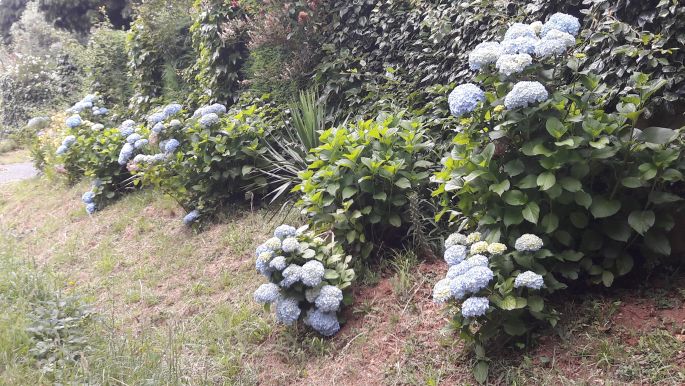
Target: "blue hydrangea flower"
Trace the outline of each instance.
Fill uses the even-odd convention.
[[[269,264],[269,267],[275,270],[280,271],[284,270],[285,269],[287,264],[286,262],[286,258],[283,256],[277,256],[273,258]]]
[[[149,116],[148,116],[147,120],[150,125],[153,125],[162,121],[166,118],[165,114],[162,112],[156,112],[158,113],[154,113]]]
[[[522,81],[515,84],[511,91],[506,95],[504,103],[508,109],[513,109],[525,107],[548,100],[548,93],[542,84],[536,81]]]
[[[93,103],[96,99],[96,95],[92,94],[87,94],[82,100],[82,102],[88,102]]]
[[[450,288],[454,297],[458,299],[463,298],[466,294],[475,293],[486,287],[493,278],[494,274],[490,268],[481,266],[477,266],[470,269],[465,273],[451,280],[450,284]]]
[[[200,216],[200,214],[198,210],[193,210],[187,214],[183,219],[183,223],[186,225],[189,225],[196,221]]]
[[[125,143],[121,150],[119,155],[118,162],[122,166],[126,164],[132,156],[134,151],[134,146],[127,142],[128,143]]]
[[[98,179],[100,178],[96,178],[92,181],[91,186],[94,187],[100,187],[102,184],[102,180]]]
[[[69,147],[73,145],[76,141],[76,137],[74,135],[70,135],[66,137],[65,137],[62,142],[62,145],[68,148]]]
[[[164,148],[165,153],[172,153],[177,149],[180,144],[178,140],[177,140],[173,138],[166,141]]]
[[[300,281],[302,273],[302,267],[296,264],[290,264],[282,273],[283,279],[280,283],[281,287],[287,288],[299,281]]]
[[[321,289],[319,294],[315,301],[315,304],[317,308],[324,312],[334,312],[338,310],[343,299],[343,293],[338,287],[330,285],[324,285]]]
[[[477,45],[469,54],[469,66],[472,71],[477,71],[488,65],[488,64],[495,63],[502,53],[502,49],[499,42],[484,42]]]
[[[133,163],[137,164],[144,163],[148,161],[148,156],[143,154],[137,154],[133,159]],[[135,145],[134,146],[135,148]]]
[[[152,156],[151,162],[155,162],[155,163],[164,161],[166,159],[167,155],[163,153],[157,153]]]
[[[531,25],[516,22],[505,32],[504,40],[510,40],[515,39],[521,37],[526,37],[535,38],[536,36],[535,32],[531,26]]]
[[[569,47],[575,46],[575,38],[568,33],[556,30],[552,30],[543,38],[539,41],[535,49],[535,55],[539,57],[547,57],[555,55],[565,54]]]
[[[306,318],[304,319],[304,323],[324,336],[331,336],[336,334],[340,329],[340,325],[336,315],[334,312],[323,312],[318,309],[310,309],[307,314]]]
[[[458,264],[450,267],[447,273],[446,278],[453,279],[466,273],[472,268],[477,266],[488,267],[489,262],[487,257],[480,255],[474,255],[465,260]]]
[[[294,237],[288,237],[283,240],[282,245],[282,250],[287,253],[295,252],[299,250],[299,244],[298,240]]]
[[[324,265],[320,261],[314,260],[310,260],[303,265],[301,269],[301,282],[307,286],[311,287],[315,287],[320,284],[323,278],[325,271]]]
[[[444,278],[437,282],[434,287],[433,292],[433,298],[434,302],[439,303],[444,303],[448,301],[452,296],[452,292],[450,286],[450,279]]]
[[[219,118],[217,114],[213,113],[209,113],[202,116],[199,121],[200,125],[204,128],[208,128],[211,127],[219,122]]]
[[[122,124],[118,127],[121,129],[126,128],[133,128],[135,125],[136,124],[134,120],[128,119],[121,123]]]
[[[207,108],[207,106],[202,106],[195,110],[192,117],[194,118],[201,117],[203,114],[204,116],[205,111]]]
[[[280,296],[280,288],[275,284],[271,283],[267,283],[261,285],[254,293],[254,300],[261,304],[269,304],[274,302],[278,300]]]
[[[160,122],[157,122],[152,128],[152,132],[158,134],[162,132],[165,128],[164,124]]]
[[[475,84],[469,83],[457,86],[449,95],[448,101],[451,114],[456,117],[460,117],[464,114],[471,112],[477,107],[478,103],[485,100],[485,92]]]
[[[109,111],[110,110],[104,107],[101,107],[96,109],[94,108],[93,110],[93,114],[97,116],[102,115],[106,115]]]
[[[261,253],[266,252],[274,252],[264,244],[262,244],[258,246],[255,251],[255,256],[259,256]]]
[[[519,274],[516,278],[514,284],[514,288],[526,287],[532,289],[538,290],[544,286],[544,280],[542,276],[534,272],[530,271],[526,271]]]
[[[96,204],[94,203],[88,203],[85,208],[86,208],[86,212],[90,215],[92,215],[97,209]]]
[[[484,297],[470,297],[463,302],[461,309],[462,315],[466,318],[473,318],[485,315],[489,308],[489,302],[488,298]]]
[[[274,232],[274,236],[282,240],[289,237],[294,237],[296,234],[296,228],[292,226],[284,224],[277,227]]]
[[[444,259],[447,263],[449,267],[460,263],[466,258],[467,254],[467,247],[463,245],[454,245],[445,250],[444,255]]]
[[[279,238],[273,237],[264,242],[264,246],[265,244],[270,250],[275,251],[281,248],[281,241]]]
[[[92,203],[94,201],[95,197],[95,193],[91,191],[86,191],[88,192],[83,193],[82,197],[82,201],[86,204]]]
[[[134,147],[135,149],[139,149],[143,147],[149,143],[148,139],[139,139],[134,143]]]
[[[81,117],[79,115],[75,114],[66,119],[65,124],[66,122],[66,126],[70,128],[74,128],[80,126],[82,123]]]
[[[123,128],[119,128],[120,133],[123,137],[127,137],[132,134],[134,133],[135,129],[132,127],[121,127]]]
[[[105,125],[97,123],[99,124],[95,124],[90,128],[94,131],[100,131],[104,129],[104,126]]]
[[[466,236],[460,233],[451,233],[445,241],[445,248],[448,249],[453,246],[456,245],[466,245]]]
[[[133,133],[126,137],[126,142],[131,143],[129,144],[134,144],[134,143],[142,138],[140,134],[136,133]]]
[[[227,111],[226,107],[222,104],[218,103],[215,103],[211,105],[205,110],[205,114],[213,113],[219,116],[223,114]]]
[[[520,252],[533,252],[537,251],[543,247],[543,242],[541,238],[533,234],[524,234],[518,238],[515,242],[515,249]]]
[[[501,55],[496,63],[496,67],[500,73],[506,76],[522,72],[529,66],[532,64],[532,58],[530,55],[523,53],[525,54],[507,54]]]
[[[295,323],[298,319],[302,310],[299,307],[299,303],[297,299],[290,297],[280,297],[276,303],[276,319],[280,322],[286,325],[291,325]]]
[[[537,46],[540,40],[538,37],[523,36],[517,38],[508,40],[504,40],[501,44],[502,52],[504,54],[531,54],[535,53],[536,46]]]
[[[182,110],[182,105],[181,105],[177,103],[173,103],[168,105],[163,109],[163,114],[167,117],[173,116]]]
[[[272,271],[269,265],[271,258],[273,255],[273,251],[267,251],[260,253],[257,257],[255,261],[255,267],[258,272],[264,276],[269,277]]]
[[[174,128],[180,127],[182,124],[180,120],[178,119],[174,119],[169,122],[169,125]]]
[[[577,35],[580,29],[580,23],[578,19],[574,16],[562,13],[554,13],[543,26],[541,30],[540,35],[544,37],[552,30],[557,30],[568,33],[573,36]]]

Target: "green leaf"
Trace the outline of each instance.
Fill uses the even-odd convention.
[[[514,160],[513,160],[506,163],[503,168],[504,172],[508,174],[509,176],[513,177],[522,173],[525,169],[524,165],[522,161],[518,159]]]
[[[342,199],[345,200],[355,195],[358,191],[358,190],[356,187],[352,186],[348,186],[344,188],[342,192]]]
[[[612,272],[610,271],[606,271],[606,270],[602,272],[602,281],[605,287],[609,287],[612,285],[614,278],[614,276]]]
[[[510,205],[517,206],[524,205],[527,201],[527,197],[522,191],[518,190],[511,190],[503,193],[503,198],[506,203]]]
[[[581,212],[572,212],[569,216],[569,218],[571,222],[576,228],[583,229],[587,226],[589,221],[588,217],[585,213]]]
[[[503,221],[505,226],[515,225],[519,224],[523,221],[523,217],[520,210],[518,210],[514,208],[506,208],[505,213],[503,217]]]
[[[623,255],[622,255],[616,260],[616,264],[617,272],[621,276],[626,274],[632,270],[634,263],[632,256],[625,254]]]
[[[528,221],[534,224],[537,224],[539,216],[540,210],[540,209],[537,203],[533,202],[529,202],[524,208],[522,212],[523,217]]]
[[[395,182],[395,185],[403,189],[407,189],[411,188],[411,184],[409,180],[407,178],[403,177],[402,177]]]
[[[560,183],[563,188],[568,191],[574,193],[579,191],[582,189],[582,185],[580,181],[574,178],[570,177],[564,177],[560,179]]]
[[[626,177],[621,180],[622,185],[629,188],[637,188],[641,186],[642,186],[642,182],[640,178],[636,177]]]
[[[646,142],[657,144],[665,144],[673,141],[677,137],[678,133],[677,131],[671,129],[660,127],[648,127],[642,131],[641,138]]]
[[[548,213],[550,214],[545,215],[542,220],[541,222],[542,228],[545,233],[551,233],[555,231],[558,227],[559,225],[559,219],[557,215],[553,213]]]
[[[522,335],[526,332],[526,328],[524,323],[518,318],[508,318],[503,322],[503,326],[506,333],[513,336],[518,336]]]
[[[331,269],[327,269],[325,272],[324,277],[325,279],[330,280],[334,280],[339,278],[339,275],[337,271]]]
[[[642,211],[635,210],[631,212],[628,218],[628,222],[631,227],[640,234],[643,235],[654,225],[655,221],[655,216],[654,212],[650,210]]]
[[[567,129],[564,125],[559,119],[555,117],[547,118],[546,124],[546,128],[550,135],[552,135],[555,139],[559,139],[566,133]]]
[[[541,189],[542,191],[547,190],[554,186],[556,182],[556,178],[554,174],[550,172],[542,172],[537,178],[537,184]]]
[[[587,209],[589,209],[593,201],[592,196],[589,194],[583,191],[579,191],[574,194],[574,196],[575,202],[579,205],[584,207]]]
[[[528,297],[527,302],[528,306],[532,311],[537,312],[541,312],[544,308],[544,301],[541,296],[534,295]]]
[[[488,377],[489,367],[489,362],[481,360],[476,363],[473,369],[473,373],[474,377],[478,383],[483,384],[487,381]]]
[[[517,308],[517,302],[516,297],[512,296],[513,295],[508,295],[501,301],[499,305],[501,309],[508,310],[513,310]]]
[[[644,240],[647,247],[651,250],[662,255],[669,256],[671,253],[671,248],[670,243],[666,235],[661,232],[656,231],[652,231],[647,233]]]
[[[396,227],[399,227],[403,224],[399,215],[395,213],[393,213],[389,215],[388,220],[390,224]]]
[[[620,209],[621,205],[620,201],[614,200],[610,200],[602,196],[594,197],[590,210],[595,218],[604,218],[609,217],[617,213]]]
[[[496,184],[493,184],[489,186],[489,190],[501,196],[505,191],[509,190],[510,186],[510,183],[508,179],[506,179]]]
[[[383,192],[378,192],[373,195],[373,198],[376,200],[385,201],[387,198],[387,193]]]
[[[623,220],[609,221],[605,222],[602,228],[604,233],[612,239],[618,241],[623,242],[627,242],[630,237],[631,233],[631,228],[626,224],[624,218]]]

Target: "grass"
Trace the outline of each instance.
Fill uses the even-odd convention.
[[[0,165],[7,164],[12,164],[17,163],[28,162],[31,160],[29,150],[19,148],[17,149],[10,150],[6,152],[0,152]]]
[[[253,249],[275,225],[263,211],[232,210],[221,224],[210,225],[202,233],[194,233],[181,225],[182,210],[171,200],[146,191],[131,194],[92,217],[86,216],[79,198],[86,185],[66,189],[38,179],[0,187],[0,310],[0,376],[0,385],[36,385],[57,383],[132,384],[182,384],[281,385],[294,384],[440,385],[473,384],[470,369],[472,359],[457,336],[446,329],[445,314],[429,300],[432,286],[444,273],[444,264],[420,262],[412,252],[399,254],[369,284],[356,289],[356,304],[344,314],[349,322],[335,339],[323,339],[302,328],[286,328],[276,325],[271,314],[253,302],[251,293],[264,281],[253,271]],[[645,291],[634,304],[635,294],[590,297],[570,302],[562,307],[564,317],[557,330],[544,332],[539,346],[493,358],[491,383],[497,384],[576,384],[601,382],[615,384],[685,384],[683,344],[685,322],[666,324],[659,317],[682,309],[685,292],[675,283],[666,289]],[[68,334],[75,343],[71,347],[53,339],[36,338],[36,325],[52,331],[51,310],[75,321]],[[616,321],[629,310],[638,310],[651,306],[658,317],[648,316],[648,327]],[[40,347],[65,351],[67,359],[54,364],[37,354]]]

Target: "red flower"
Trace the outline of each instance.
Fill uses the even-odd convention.
[[[305,11],[300,11],[298,15],[298,22],[299,24],[303,24],[309,20],[309,14]]]

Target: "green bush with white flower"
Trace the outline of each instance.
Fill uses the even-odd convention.
[[[256,249],[256,260],[255,264],[257,271],[268,279],[269,283],[263,284],[254,292],[255,301],[275,310],[276,319],[282,324],[293,325],[300,320],[323,336],[332,336],[340,330],[339,314],[344,306],[351,303],[351,298],[348,292],[355,277],[355,272],[350,266],[352,256],[344,254],[342,247],[336,242],[331,231],[319,235],[305,226],[297,229],[289,225],[280,225],[275,229],[273,237],[267,240]]]
[[[431,169],[435,164],[435,157],[431,152],[434,143],[419,121],[405,119],[400,115],[381,114],[375,119],[357,122],[325,130],[320,137],[321,145],[310,152],[311,161],[307,170],[300,173],[301,183],[293,189],[303,193],[298,204],[313,226],[331,229],[349,252],[364,259],[370,256],[375,247],[383,245],[397,246],[406,236],[411,222],[409,218],[409,195],[414,192],[428,196],[428,185]]]

